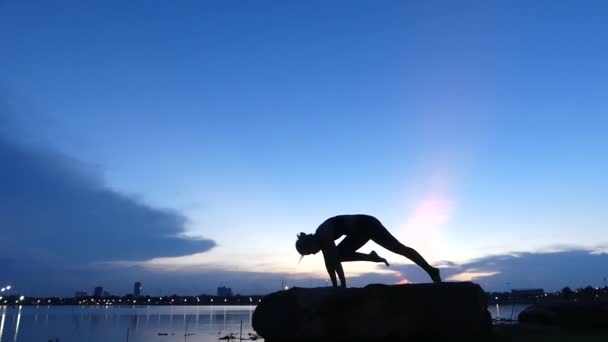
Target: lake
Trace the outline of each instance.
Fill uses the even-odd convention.
[[[254,333],[250,323],[255,306],[132,306],[126,307],[82,306],[32,306],[14,307],[0,306],[0,342],[47,342],[52,339],[58,338],[60,342],[78,342],[82,341],[93,342],[121,341],[162,342],[185,341],[198,342],[217,342],[221,336],[233,333],[238,337],[242,321],[243,337],[248,337],[247,333]],[[527,305],[503,306],[492,305],[488,307],[493,317],[510,318],[512,310],[514,319]],[[184,336],[185,332],[194,335]]]

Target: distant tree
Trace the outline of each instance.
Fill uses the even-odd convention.
[[[568,287],[564,287],[561,291],[562,296],[564,299],[568,299],[571,298],[574,292]]]

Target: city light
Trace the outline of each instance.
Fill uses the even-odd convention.
[[[20,296],[19,300],[22,301],[23,301],[25,297],[24,296]]]
[[[0,289],[0,292],[3,292],[7,289],[3,287],[3,288]]]
[[[6,290],[10,290],[11,289],[11,285],[7,285],[9,286],[6,286]]]

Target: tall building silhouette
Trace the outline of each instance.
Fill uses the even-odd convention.
[[[74,298],[75,297],[76,298],[81,298],[86,297],[88,296],[88,292],[84,291],[77,291],[76,290]]]
[[[222,286],[217,288],[217,296],[222,297],[232,297],[232,289],[224,286]]]
[[[142,283],[140,282],[135,282],[134,285],[133,296],[136,297],[140,297],[141,295],[142,287]]]
[[[95,297],[102,297],[103,293],[103,288],[102,286],[98,286],[94,288],[93,295]]]

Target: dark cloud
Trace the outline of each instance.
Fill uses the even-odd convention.
[[[557,290],[565,286],[570,286],[576,288],[589,285],[598,286],[603,283],[603,277],[608,277],[608,254],[593,254],[590,250],[580,249],[572,249],[559,252],[535,253],[527,252],[510,255],[490,256],[462,265],[462,269],[473,269],[485,271],[494,271],[499,272],[492,276],[478,279],[479,283],[488,288],[501,290],[507,288],[525,288],[536,287]]]
[[[75,291],[80,290],[91,292],[95,286],[102,286],[111,293],[119,295],[124,295],[131,292],[135,281],[141,281],[144,286],[144,293],[152,295],[166,295],[175,294],[196,295],[204,293],[209,294],[215,294],[217,287],[223,285],[232,287],[235,293],[246,294],[265,294],[279,290],[281,283],[285,281],[291,285],[306,286],[321,286],[324,282],[317,280],[297,280],[291,281],[290,275],[282,273],[237,272],[226,270],[210,270],[200,269],[196,272],[171,272],[153,271],[139,266],[123,267],[117,267],[106,265],[85,268],[79,267],[58,267],[48,268],[46,264],[41,262],[30,263],[14,259],[0,258],[0,265],[4,265],[0,278],[1,284],[12,284],[16,292],[31,296],[73,296]],[[11,274],[10,278],[3,279],[7,273]]]
[[[250,272],[198,268],[184,271],[169,271],[151,270],[140,266],[120,267],[106,265],[93,268],[57,267],[50,269],[42,262],[31,264],[18,260],[0,259],[0,265],[9,265],[0,277],[8,273],[13,275],[11,281],[19,291],[32,295],[72,295],[73,291],[81,289],[91,291],[94,286],[101,285],[113,293],[124,294],[130,291],[134,281],[143,281],[146,293],[154,295],[215,293],[216,287],[222,285],[230,286],[237,292],[243,294],[265,294],[279,290],[283,281],[290,286],[317,287],[327,285],[326,279],[304,278],[286,273],[272,273]],[[524,288],[539,287],[549,291],[555,291],[567,286],[574,288],[584,287],[588,285],[601,286],[603,281],[602,276],[608,276],[608,254],[593,254],[586,250],[581,249],[552,253],[524,253],[489,256],[455,266],[442,268],[442,275],[446,278],[467,272],[499,272],[494,275],[472,280],[479,284],[487,291],[504,291],[513,288]],[[387,269],[397,272],[393,274],[370,273],[357,276],[346,276],[349,287],[361,287],[374,283],[395,284],[404,278],[414,283],[430,282],[428,277],[417,265],[393,265]],[[43,282],[32,282],[32,273]]]
[[[485,289],[489,291],[502,291],[514,288],[542,288],[553,291],[568,286],[575,288],[589,286],[603,286],[603,278],[608,276],[608,254],[600,253],[592,249],[575,248],[570,246],[565,250],[559,251],[554,247],[552,252],[521,252],[498,255],[488,256],[461,264],[449,262],[442,262],[442,275],[445,280],[452,277],[472,275],[474,282],[478,283]],[[390,269],[397,271],[405,278],[412,282],[428,282],[429,279],[425,272],[415,265],[409,264],[405,265],[393,265]],[[366,274],[351,280],[351,284],[362,284],[376,282],[396,283],[400,278],[390,275]],[[496,274],[485,276],[473,276],[492,273]]]
[[[215,244],[212,240],[187,238],[183,236],[186,218],[176,211],[156,208],[107,187],[99,173],[94,167],[47,148],[19,142],[6,129],[9,119],[0,120],[5,125],[0,131],[0,233],[2,240],[0,247],[0,257],[25,261],[24,267],[34,263],[56,269],[88,265],[98,262],[118,260],[142,260],[158,257],[179,256],[203,252],[212,248]]]

